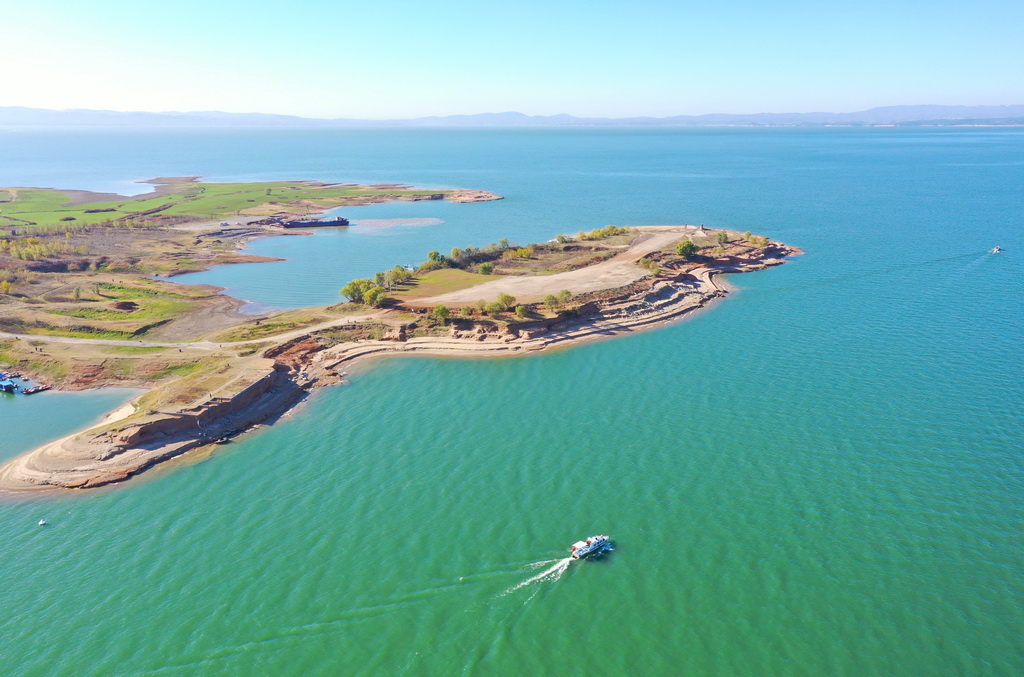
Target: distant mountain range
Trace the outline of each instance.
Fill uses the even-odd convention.
[[[424,117],[412,119],[379,120],[306,118],[295,116],[256,113],[194,112],[126,112],[81,109],[55,110],[19,107],[0,107],[0,126],[243,127],[558,127],[591,126],[816,126],[839,125],[867,126],[886,125],[1024,125],[1024,105],[988,106],[955,106],[916,105],[881,107],[863,111],[846,113],[811,112],[801,113],[713,114],[690,116],[611,118],[577,117],[569,115],[532,116],[516,112]]]

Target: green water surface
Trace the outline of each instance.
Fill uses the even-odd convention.
[[[1022,204],[1024,134],[1017,132],[882,130],[489,131],[458,136],[456,131],[368,135],[271,133],[249,141],[247,163],[293,172],[306,156],[328,179],[387,180],[384,164],[422,184],[488,188],[508,196],[473,216],[475,205],[378,208],[373,218],[438,217],[444,223],[407,229],[407,237],[353,233],[289,239],[293,263],[224,267],[248,300],[275,306],[329,297],[351,273],[401,261],[413,245],[487,244],[518,223],[523,242],[580,224],[702,222],[764,232],[808,251],[788,266],[731,278],[738,292],[689,321],[636,335],[511,360],[389,359],[355,371],[348,386],[321,390],[279,423],[227,446],[210,459],[162,470],[122,488],[60,498],[0,503],[1,673],[24,675],[366,674],[373,675],[1010,675],[1024,673],[1022,547]],[[47,395],[0,403],[6,457],[79,427],[119,401]],[[224,178],[248,179],[222,147],[242,148],[242,136],[165,133],[131,142],[164,151],[143,171],[112,157],[100,163],[110,176],[216,172],[211,143],[220,142]],[[610,533],[618,549],[601,561],[559,565],[570,543],[593,533]],[[59,147],[50,137],[18,139],[26,167],[41,174],[29,151]],[[98,153],[92,139],[61,138],[84,160]],[[276,269],[300,292],[281,298]],[[180,172],[189,150],[208,166]]]

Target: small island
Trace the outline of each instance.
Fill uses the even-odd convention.
[[[756,234],[693,226],[604,227],[525,246],[505,240],[487,245],[429,252],[418,267],[395,266],[366,279],[339,281],[344,303],[253,317],[236,312],[241,302],[205,285],[179,285],[159,278],[221,264],[268,260],[239,253],[240,246],[255,237],[296,233],[279,227],[280,220],[303,218],[339,206],[394,200],[446,199],[457,203],[501,199],[484,191],[436,191],[395,185],[361,186],[313,183],[211,184],[191,178],[153,180],[159,190],[137,198],[44,189],[0,189],[0,343],[0,370],[11,370],[65,390],[115,385],[144,387],[147,391],[94,427],[47,444],[0,466],[0,491],[83,489],[121,482],[166,461],[220,443],[283,415],[317,387],[341,383],[355,360],[391,355],[514,356],[586,340],[633,332],[676,320],[729,292],[717,276],[771,267],[800,251]]]

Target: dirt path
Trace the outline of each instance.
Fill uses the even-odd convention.
[[[214,230],[226,228],[239,228],[247,226],[248,223],[258,220],[262,217],[248,215],[246,216],[223,217],[221,218],[169,226],[170,229],[181,231],[194,231],[196,232]]]
[[[130,340],[99,339],[28,334],[16,334],[0,331],[0,338],[10,338],[51,343],[96,345],[101,346],[168,347],[206,351],[260,343],[279,344],[315,332],[332,327],[375,320],[385,316],[387,311],[378,311],[367,314],[343,316],[327,322],[268,337],[231,342],[214,342],[205,340],[186,342]]]
[[[565,288],[577,294],[626,286],[648,274],[635,264],[639,259],[699,230],[694,226],[645,226],[637,229],[651,235],[609,260],[569,272],[542,276],[507,276],[462,290],[416,300],[415,305],[421,306],[470,304],[479,300],[494,301],[500,293],[512,294],[520,302],[540,302],[547,294],[556,294]]]

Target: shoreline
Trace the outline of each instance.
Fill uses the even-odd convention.
[[[446,336],[359,340],[326,347],[318,338],[319,329],[313,328],[238,363],[227,386],[170,411],[154,411],[135,416],[136,399],[112,412],[99,425],[61,438],[13,458],[0,466],[0,493],[8,495],[63,493],[71,489],[89,489],[123,482],[169,461],[228,440],[262,424],[269,424],[294,409],[313,389],[346,382],[347,369],[358,365],[361,372],[379,358],[401,356],[488,358],[522,356],[652,329],[687,318],[730,293],[730,286],[716,280],[719,276],[769,268],[786,262],[783,257],[803,253],[797,249],[779,245],[773,254],[720,266],[696,264],[667,278],[645,278],[581,308],[584,316],[506,326],[495,332],[472,322],[454,322]]]

